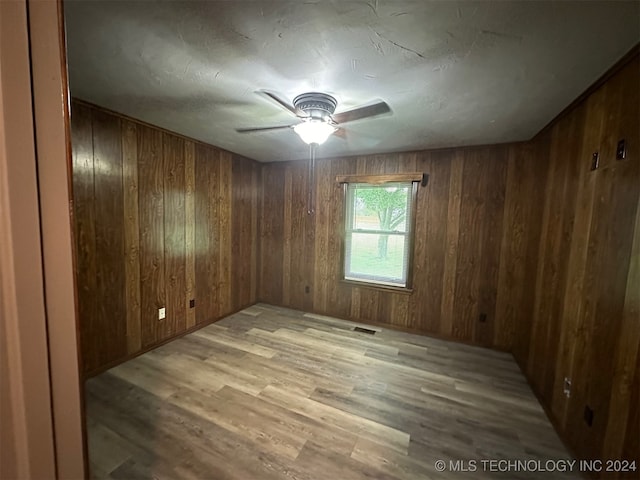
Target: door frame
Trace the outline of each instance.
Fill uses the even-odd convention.
[[[69,108],[63,18],[61,1],[35,0],[0,1],[0,344],[0,379],[2,383],[0,405],[2,456],[0,476],[11,478],[86,478],[84,419],[78,353],[72,234],[71,149],[69,142]]]

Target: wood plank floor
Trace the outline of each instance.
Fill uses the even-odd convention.
[[[352,480],[362,479],[527,478],[578,478],[576,474],[517,472],[497,473],[484,469],[481,460],[545,460],[570,459],[510,354],[374,327],[375,335],[353,331],[355,323],[259,304],[114,368],[86,382],[86,402],[91,472],[94,478],[223,479],[315,479]],[[471,460],[477,461],[475,473],[450,472],[450,460],[468,467]],[[437,459],[445,460],[447,469],[440,473],[434,466]]]

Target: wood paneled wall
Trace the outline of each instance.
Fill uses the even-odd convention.
[[[548,159],[543,166],[547,170],[533,310],[533,315],[516,324],[518,338],[513,352],[562,436],[577,455],[583,458],[636,460],[636,467],[640,467],[639,377],[640,373],[640,132],[640,61],[637,54],[627,65],[572,110],[539,135],[532,143],[538,157]],[[627,151],[626,160],[616,160],[616,145],[620,139],[626,139]],[[586,405],[594,411],[593,425],[589,427],[583,418]],[[593,152],[600,152],[600,168],[590,171]],[[571,394],[568,399],[563,393],[564,377],[571,379]],[[637,478],[638,471],[628,473],[628,478]]]
[[[83,372],[88,375],[196,327],[208,323],[255,302],[257,297],[258,213],[260,167],[256,162],[113,114],[75,100],[72,106],[72,130],[76,266]],[[158,310],[166,307],[166,318],[158,321]],[[189,308],[193,298],[196,307]]]
[[[262,258],[259,299],[267,302],[370,323],[385,324],[454,339],[508,350],[514,344],[516,328],[523,306],[530,309],[533,303],[532,285],[526,280],[535,277],[535,259],[538,243],[543,186],[532,173],[539,165],[533,149],[524,144],[483,147],[318,160],[315,175],[315,215],[307,215],[308,175],[306,162],[274,163],[263,166]],[[429,183],[418,191],[415,238],[413,292],[408,294],[346,284],[340,281],[340,231],[344,216],[342,190],[335,180],[338,174],[376,174],[417,171],[429,173]],[[486,322],[479,322],[480,312],[487,315]]]

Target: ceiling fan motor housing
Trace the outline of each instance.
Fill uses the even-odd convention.
[[[312,119],[327,120],[326,116],[330,119],[336,108],[337,102],[335,98],[327,94],[315,92],[311,92],[309,93],[304,93],[294,98],[293,102],[296,109],[303,112]]]

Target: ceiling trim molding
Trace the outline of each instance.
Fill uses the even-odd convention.
[[[208,143],[170,130],[144,121],[127,115],[104,107],[76,97],[72,97],[71,104],[78,104],[83,105],[89,108],[99,110],[127,121],[163,132],[190,142],[218,149],[218,150],[250,160],[259,164],[263,164],[265,162],[260,162],[254,159],[238,153],[227,150],[219,146]],[[73,115],[73,110],[70,114]]]

